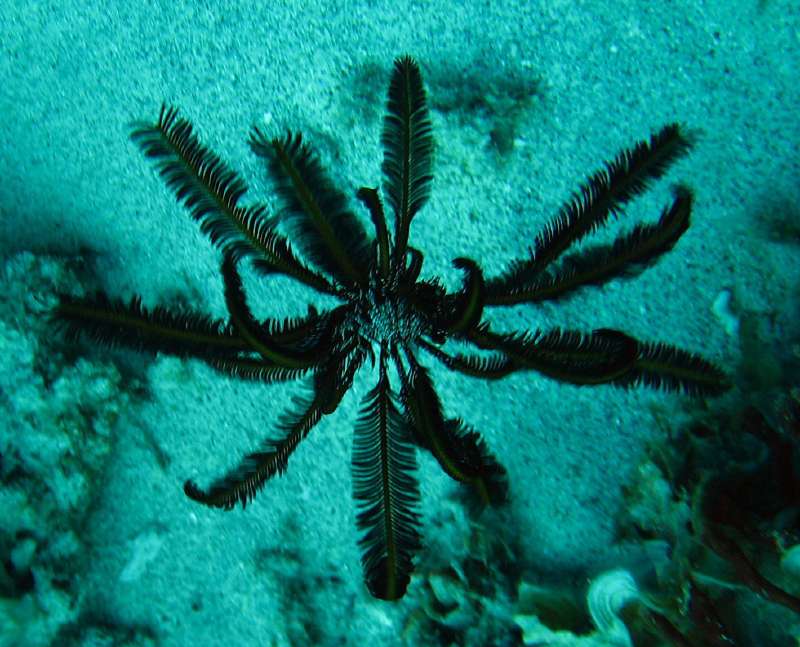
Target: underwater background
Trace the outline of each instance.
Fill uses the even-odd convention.
[[[0,11],[0,646],[81,645],[607,645],[710,644],[723,634],[737,645],[796,645],[800,631],[796,501],[797,461],[783,462],[782,482],[747,486],[768,496],[770,513],[737,536],[747,559],[698,531],[697,501],[683,483],[714,482],[714,469],[730,474],[730,463],[692,465],[700,475],[678,481],[691,445],[727,429],[725,449],[754,470],[772,474],[775,455],[796,457],[800,425],[789,411],[800,364],[800,82],[800,7],[792,0],[582,2],[569,0],[501,2],[66,2],[9,0]],[[672,251],[641,275],[581,291],[559,303],[503,309],[496,317],[505,329],[612,328],[698,352],[725,370],[735,386],[722,397],[704,400],[644,388],[576,387],[527,372],[490,383],[451,373],[427,360],[445,408],[475,426],[509,474],[511,501],[502,510],[473,511],[429,455],[419,457],[423,545],[407,595],[395,604],[372,599],[363,583],[350,469],[353,420],[373,378],[366,369],[334,415],[325,417],[291,458],[287,473],[270,481],[252,504],[226,513],[196,505],[181,490],[187,477],[206,484],[260,444],[302,385],[263,385],[230,380],[198,362],[69,343],[48,318],[59,292],[86,294],[94,290],[226,316],[218,253],[128,138],[132,121],[155,121],[162,101],[178,106],[202,139],[246,179],[253,199],[273,200],[263,169],[246,144],[253,123],[271,135],[300,129],[346,194],[381,182],[381,131],[391,62],[406,53],[420,62],[436,141],[432,198],[413,224],[410,240],[426,254],[423,276],[440,276],[451,287],[462,280],[450,259],[466,255],[495,273],[526,253],[534,237],[589,175],[617,152],[676,120],[697,137],[691,152],[599,238],[606,241],[638,222],[655,220],[677,181],[696,191],[691,227]],[[303,314],[310,295],[281,280],[254,285],[248,296],[259,317]],[[740,433],[747,406],[756,406],[771,434]],[[717,617],[726,629],[715,635],[702,618]],[[767,593],[756,571],[789,597]],[[691,455],[729,456],[711,446]]]

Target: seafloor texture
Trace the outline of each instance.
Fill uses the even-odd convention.
[[[248,509],[222,512],[193,504],[181,491],[186,477],[207,485],[268,436],[300,384],[268,386],[234,382],[195,362],[67,344],[46,321],[58,291],[142,295],[146,304],[181,304],[224,317],[219,256],[127,137],[133,119],[155,120],[162,100],[176,104],[206,142],[247,179],[253,199],[271,199],[262,169],[245,144],[252,123],[272,134],[301,129],[346,193],[380,183],[380,131],[388,77],[394,56],[411,53],[424,71],[436,141],[434,189],[429,204],[413,222],[411,241],[426,253],[423,273],[457,286],[462,276],[449,265],[454,256],[474,257],[492,275],[526,252],[537,232],[599,164],[667,122],[678,121],[695,131],[698,145],[653,190],[627,210],[626,223],[657,218],[672,182],[686,182],[697,191],[692,226],[673,251],[637,278],[588,289],[554,306],[510,308],[492,315],[503,328],[619,328],[641,339],[665,341],[702,354],[725,368],[736,384],[726,406],[797,384],[798,324],[800,10],[793,0],[586,2],[555,0],[507,2],[68,2],[10,0],[0,10],[0,502],[0,645],[449,645],[624,644],[625,636],[603,640],[599,625],[536,640],[519,592],[538,586],[579,589],[601,573],[639,576],[648,558],[641,538],[621,537],[622,486],[642,477],[644,448],[677,432],[703,405],[686,397],[641,389],[577,388],[524,372],[491,384],[431,368],[446,410],[477,427],[510,475],[511,504],[499,512],[472,513],[456,487],[427,455],[420,458],[424,546],[407,596],[394,605],[372,599],[363,585],[349,472],[352,429],[361,397],[375,380],[366,369],[337,412],[322,421],[291,459],[287,474],[270,482]],[[249,300],[259,317],[303,314],[311,294],[284,280],[248,282]],[[765,620],[742,644],[781,645],[800,619]]]

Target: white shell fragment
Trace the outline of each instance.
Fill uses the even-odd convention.
[[[740,324],[739,318],[734,311],[734,302],[732,290],[724,289],[719,292],[712,305],[712,311],[722,325],[723,329],[729,337],[738,338]]]
[[[639,599],[639,592],[635,580],[628,571],[620,569],[603,573],[591,582],[587,598],[589,610],[592,620],[599,632],[608,643],[622,647],[632,647],[633,644],[626,626],[619,617],[619,613],[626,605]]]

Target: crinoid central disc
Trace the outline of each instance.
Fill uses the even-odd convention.
[[[360,305],[359,328],[360,334],[371,341],[379,344],[383,342],[394,343],[410,342],[420,335],[422,326],[419,316],[406,300],[391,294],[379,294],[371,290],[364,294]]]

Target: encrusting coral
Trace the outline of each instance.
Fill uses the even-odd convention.
[[[655,562],[656,580],[649,591],[658,611],[652,626],[640,625],[638,631],[667,637],[681,645],[777,645],[800,639],[800,588],[795,570],[800,532],[800,391],[788,389],[767,414],[750,404],[732,412],[718,412],[674,435],[664,444],[653,447],[645,464],[648,476],[627,489],[627,512],[620,518],[625,535],[649,543],[664,543],[663,557]],[[759,635],[758,643],[752,641],[753,632]],[[664,496],[651,497],[655,490]],[[740,611],[749,608],[745,617]]]
[[[67,362],[54,345],[47,317],[57,302],[56,293],[72,288],[78,281],[62,259],[42,258],[26,252],[9,257],[0,271],[0,420],[0,508],[3,512],[0,527],[0,647],[23,645],[33,647],[60,644],[54,638],[62,629],[76,620],[82,609],[78,578],[86,566],[85,527],[112,451],[114,428],[128,401],[119,372],[111,363],[99,363],[80,358],[73,363]]]

